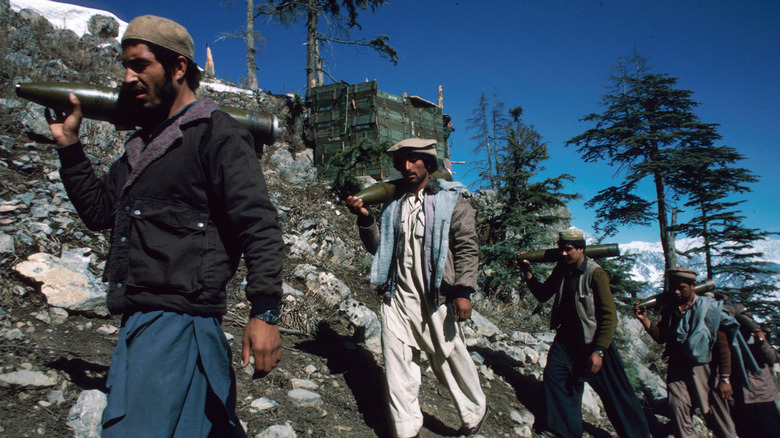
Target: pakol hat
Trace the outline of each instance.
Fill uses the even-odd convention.
[[[123,44],[126,40],[138,40],[155,44],[165,48],[183,56],[187,57],[190,61],[194,61],[194,45],[193,40],[186,28],[171,20],[164,18],[151,15],[144,15],[133,19],[128,25],[122,39]]]
[[[584,234],[582,230],[575,228],[568,228],[570,229],[563,230],[559,232],[559,241],[580,241],[584,240]]]
[[[427,154],[437,158],[437,152],[436,148],[437,140],[433,139],[407,138],[395,144],[386,151],[391,154],[406,149],[404,152],[411,153],[416,153]]]
[[[694,284],[696,280],[697,276],[696,272],[690,269],[682,267],[677,267],[666,270],[665,274],[668,280],[676,279],[681,280],[687,283]]]

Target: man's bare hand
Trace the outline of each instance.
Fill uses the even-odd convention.
[[[733,395],[733,390],[731,384],[720,381],[718,385],[718,391],[720,395],[721,398],[725,400],[731,398]]]
[[[68,97],[69,101],[73,106],[71,111],[67,113],[53,110],[48,108],[45,111],[45,116],[53,136],[58,148],[63,148],[79,142],[79,132],[83,117],[80,101],[73,93],[69,93]]]
[[[523,273],[525,280],[530,280],[533,274],[530,271],[532,263],[529,260],[525,259],[518,258],[515,262],[517,268]],[[522,252],[517,255],[520,256],[526,252]]]
[[[245,330],[242,343],[242,367],[246,367],[250,361],[250,352],[254,359],[254,364],[255,372],[264,375],[271,371],[281,359],[281,339],[278,327],[257,318],[252,317],[247,324]]]
[[[348,196],[345,200],[345,204],[351,213],[356,215],[363,216],[367,216],[371,215],[367,208],[365,208],[362,200],[353,196]]]
[[[652,323],[647,316],[647,312],[645,307],[635,307],[633,312],[642,325],[646,330],[651,327]]]
[[[458,297],[453,300],[453,308],[454,314],[456,321],[464,321],[470,319],[472,311],[472,306],[470,300],[466,298]]]
[[[588,364],[590,373],[594,374],[598,373],[601,369],[603,364],[603,357],[594,351],[590,356],[588,360]]]

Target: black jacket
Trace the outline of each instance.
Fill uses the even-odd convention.
[[[164,310],[204,316],[214,316],[226,313],[226,285],[235,272],[243,252],[248,271],[246,294],[252,305],[252,315],[277,307],[281,294],[281,276],[284,247],[276,210],[270,201],[262,170],[253,150],[251,135],[231,117],[219,111],[214,101],[202,100],[192,104],[165,122],[148,139],[143,132],[136,132],[127,143],[125,154],[113,164],[106,175],[98,179],[79,143],[60,150],[62,179],[71,200],[85,224],[93,231],[112,227],[111,242],[104,278],[109,283],[108,308],[113,313],[128,313],[140,310]]]

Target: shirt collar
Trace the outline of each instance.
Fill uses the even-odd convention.
[[[675,306],[675,309],[678,315],[682,316],[683,315],[693,307],[696,302],[699,298],[699,296],[694,293],[692,300],[687,304],[682,307],[678,306]]]
[[[419,190],[416,197],[412,194],[408,193],[404,196],[406,197],[405,202],[407,202],[411,205],[418,205],[423,203],[424,199],[424,188]]]
[[[572,268],[568,268],[568,271],[570,275],[577,276],[584,274],[586,270],[586,267],[588,259],[587,256],[583,256],[583,263],[578,267]]]

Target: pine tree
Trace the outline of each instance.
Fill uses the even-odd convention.
[[[735,165],[745,157],[729,146],[694,148],[687,152],[692,159],[687,170],[670,178],[670,183],[687,196],[684,206],[691,208],[694,212],[692,219],[675,227],[678,232],[689,237],[700,238],[701,245],[688,250],[685,255],[701,253],[705,256],[706,276],[716,280],[720,291],[746,306],[762,318],[776,318],[776,300],[773,293],[777,288],[759,279],[774,274],[767,263],[759,260],[764,254],[754,250],[755,243],[768,237],[772,234],[744,226],[744,217],[738,207],[745,202],[737,197],[751,191],[749,185],[757,182],[758,178],[749,170]],[[725,284],[737,284],[726,288]],[[774,321],[777,326],[780,321]]]
[[[566,202],[579,196],[562,192],[565,182],[574,180],[572,176],[567,174],[535,181],[544,169],[541,163],[549,158],[546,145],[537,131],[520,120],[521,108],[517,107],[510,110],[513,120],[513,124],[507,124],[502,128],[506,133],[506,145],[500,150],[497,175],[499,186],[493,209],[481,210],[477,220],[484,237],[482,265],[484,270],[492,274],[485,277],[485,288],[497,295],[521,283],[514,263],[519,252],[552,246],[558,230],[567,227],[569,218]]]
[[[472,118],[466,119],[467,129],[475,131],[475,135],[470,138],[475,141],[474,153],[484,155],[485,159],[472,163],[472,169],[479,172],[478,180],[482,188],[487,188],[495,191],[498,187],[498,183],[496,173],[494,146],[490,128],[491,124],[490,117],[488,113],[488,109],[489,103],[483,90],[472,112]]]
[[[350,145],[332,155],[327,161],[322,169],[323,174],[333,178],[332,190],[339,198],[344,199],[348,196],[353,195],[363,188],[356,176],[361,168],[365,169],[370,166],[381,165],[383,160],[387,155],[386,150],[392,145],[389,140],[378,142],[363,138],[357,145]]]
[[[313,87],[323,85],[326,72],[323,66],[323,59],[319,50],[323,42],[367,47],[375,51],[381,56],[390,60],[393,64],[397,64],[399,55],[395,49],[388,44],[389,38],[385,35],[378,35],[371,39],[348,40],[332,37],[320,32],[319,22],[321,18],[326,18],[333,29],[348,34],[353,30],[362,28],[357,21],[359,12],[369,9],[373,11],[386,4],[387,0],[268,0],[258,7],[256,16],[265,15],[285,25],[292,25],[305,17],[307,33],[306,41],[307,49],[306,74],[306,83],[307,91]]]
[[[246,13],[245,27],[237,30],[232,33],[220,35],[217,41],[228,38],[239,39],[243,41],[247,48],[246,61],[247,74],[245,81],[247,88],[253,91],[258,91],[259,87],[257,75],[256,55],[259,47],[262,47],[264,43],[264,38],[254,27],[254,21],[256,17],[254,9],[254,0],[244,0]],[[232,6],[233,0],[222,0],[222,5],[229,8]]]
[[[701,239],[702,245],[682,255],[699,252],[705,254],[707,278],[722,276],[718,286],[735,281],[741,285],[726,292],[745,304],[752,304],[753,310],[760,315],[769,315],[773,301],[768,299],[774,288],[758,281],[761,275],[770,274],[767,265],[755,260],[762,255],[753,250],[754,243],[770,234],[744,226],[737,196],[746,192],[757,179],[749,170],[735,166],[745,158],[731,147],[714,145],[721,137],[717,132],[718,125],[701,122],[693,111],[699,105],[691,99],[692,92],[676,88],[677,79],[667,75],[647,73],[644,60],[635,52],[633,56],[622,61],[612,82],[612,91],[603,97],[604,113],[587,115],[583,120],[596,123],[595,127],[571,139],[567,144],[576,146],[586,162],[606,161],[625,177],[621,184],[601,190],[586,206],[597,206],[597,227],[610,236],[621,226],[658,224],[664,255],[666,269],[677,266],[676,233]],[[675,225],[679,204],[690,209],[692,219]],[[652,197],[643,197],[641,184],[647,179],[655,189]]]
[[[632,303],[635,302],[644,286],[644,283],[633,280],[630,270],[635,263],[637,255],[633,254],[629,254],[613,258],[603,258],[596,261],[608,273],[610,281],[610,289],[613,296],[629,299]]]
[[[602,114],[593,113],[582,119],[588,122],[595,122],[596,126],[568,141],[566,145],[575,145],[586,162],[606,161],[610,166],[615,166],[624,177],[621,184],[604,189],[586,203],[586,207],[597,207],[597,222],[595,228],[606,236],[614,235],[621,226],[658,224],[666,269],[677,266],[674,242],[675,236],[669,220],[670,211],[668,177],[684,169],[691,162],[684,151],[697,146],[709,146],[718,136],[714,125],[700,122],[693,111],[699,103],[692,100],[692,92],[676,88],[677,79],[664,74],[645,74],[639,69],[636,76],[623,75],[613,79],[613,91],[603,96],[602,105],[606,108]],[[651,198],[641,195],[640,187],[647,180],[654,188]]]

